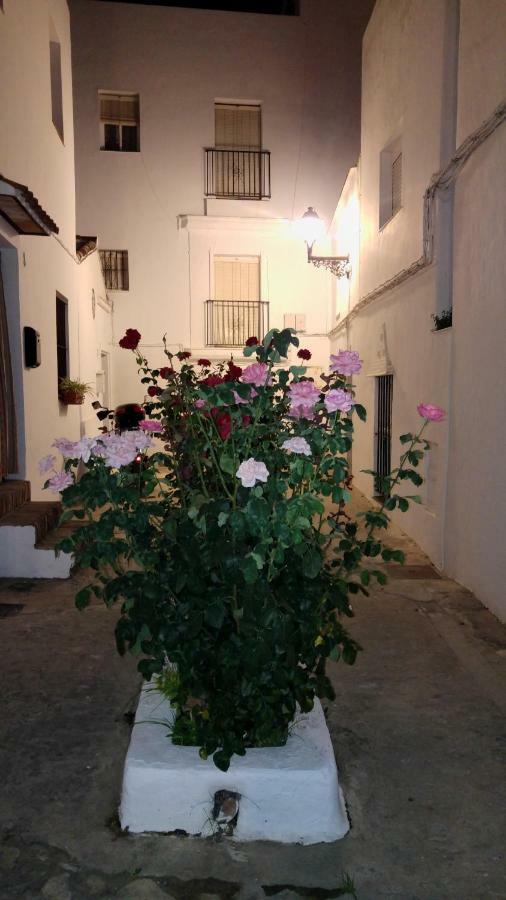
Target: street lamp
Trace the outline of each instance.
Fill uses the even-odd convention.
[[[297,231],[305,241],[307,246],[308,261],[317,267],[321,267],[327,269],[337,277],[350,277],[351,271],[349,260],[349,256],[314,256],[312,251],[315,241],[323,237],[325,230],[324,222],[320,218],[313,207],[309,207],[300,219],[296,222]]]

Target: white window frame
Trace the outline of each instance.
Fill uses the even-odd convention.
[[[103,152],[140,152],[140,96],[138,92],[101,90],[98,91],[98,107],[100,150]],[[120,117],[102,118],[101,105],[101,99],[107,96],[121,98],[137,98],[137,119],[135,122],[131,121],[122,121]],[[117,149],[110,149],[105,147],[105,125],[114,125],[119,128],[119,144]],[[132,126],[135,125],[137,129],[137,144],[134,150],[123,148],[123,128]]]

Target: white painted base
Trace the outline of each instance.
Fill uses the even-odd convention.
[[[36,532],[33,526],[5,525],[0,528],[0,577],[47,578],[68,578],[73,559],[70,554],[60,553],[57,557],[53,549],[43,549],[35,546]]]
[[[233,834],[240,841],[263,840],[307,844],[334,841],[343,837],[350,828],[340,787],[333,750],[321,705],[318,699],[311,713],[301,714],[292,728],[285,747],[250,749],[244,757],[234,757],[227,773],[218,770],[211,759],[201,761],[197,748],[175,746],[168,735],[173,712],[168,702],[149,685],[145,685],[141,693],[125,765],[120,812],[121,827],[135,833],[151,831],[166,832],[180,829],[190,834],[210,834],[216,826],[211,818],[215,792],[224,789],[241,794],[238,819]]]

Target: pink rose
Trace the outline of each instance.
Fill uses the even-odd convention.
[[[144,431],[151,432],[162,432],[162,427],[159,421],[153,420],[144,420],[139,423],[139,428]]]
[[[299,419],[304,418],[310,420],[314,420],[314,407],[310,405],[298,404],[296,405],[291,405],[287,413],[288,416],[295,419]]]
[[[309,444],[304,437],[292,437],[292,438],[285,440],[281,446],[285,450],[292,452],[296,454],[301,454],[307,456],[311,456],[311,449]]]
[[[324,399],[324,403],[328,413],[331,413],[336,411],[349,412],[353,406],[353,397],[350,393],[341,388],[329,390]]]
[[[205,400],[201,398],[197,398],[195,401],[195,406],[197,409],[201,409],[205,407],[207,405],[206,404]]]
[[[345,376],[350,376],[354,374],[358,374],[361,370],[362,366],[362,362],[357,351],[347,350],[340,350],[337,355],[331,355],[330,360],[331,362],[330,371],[338,373]]]
[[[53,476],[48,482],[47,487],[54,492],[60,492],[73,484],[73,479],[71,474],[64,471],[61,471]]]
[[[417,408],[419,415],[429,421],[439,422],[445,419],[446,413],[443,409],[436,405],[420,403]]]
[[[243,370],[240,380],[244,383],[254,384],[257,387],[262,387],[271,383],[268,374],[269,370],[267,364],[258,362],[250,365]]]
[[[54,466],[56,459],[55,455],[47,455],[39,461],[38,465],[39,473],[41,474],[45,474],[51,470]]]
[[[73,442],[66,438],[62,437],[57,439],[53,442],[52,446],[59,450],[61,454],[65,457],[70,458],[76,458],[76,444],[79,442]]]
[[[311,380],[305,380],[304,381],[294,382],[289,385],[288,389],[290,393],[289,398],[292,405],[299,405],[303,404],[308,405],[314,405],[320,399],[320,392]]]

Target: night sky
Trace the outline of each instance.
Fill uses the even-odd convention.
[[[93,2],[118,2],[135,3],[139,5],[143,5],[192,8],[240,12],[248,12],[279,15],[299,15],[299,0],[93,0]]]

